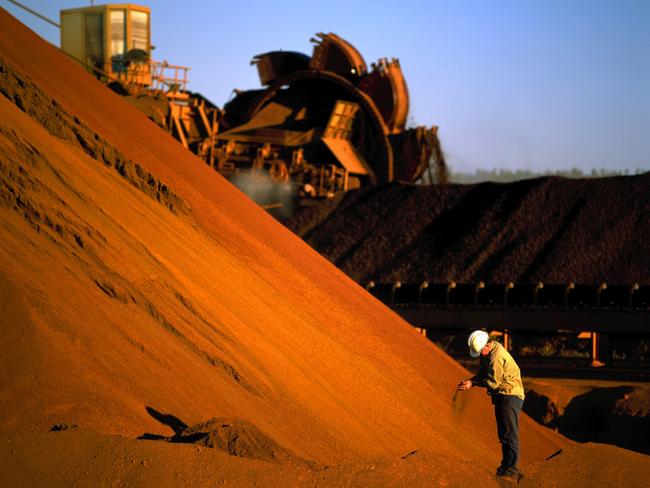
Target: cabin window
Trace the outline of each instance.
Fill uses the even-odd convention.
[[[110,54],[112,62],[112,68],[113,72],[123,72],[125,68],[124,53],[125,55],[126,19],[126,14],[125,10],[112,10],[109,12],[110,28]]]
[[[131,49],[140,49],[145,51],[149,51],[148,40],[148,13],[139,11],[132,10],[130,13],[131,15]]]
[[[86,57],[85,61],[90,65],[99,69],[104,69],[103,63],[104,49],[104,43],[103,14],[99,13],[85,14],[85,47]]]

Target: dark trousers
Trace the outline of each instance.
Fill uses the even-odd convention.
[[[495,408],[495,414],[499,439],[502,449],[502,459],[500,470],[507,474],[514,474],[518,472],[517,466],[519,459],[519,428],[518,424],[519,414],[523,405],[523,400],[515,396],[505,395],[494,395],[492,398]]]

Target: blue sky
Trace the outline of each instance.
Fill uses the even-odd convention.
[[[650,170],[650,0],[465,0],[339,1],[190,1],[162,0],[139,3],[151,7],[154,58],[192,67],[190,87],[222,107],[234,88],[259,88],[256,68],[248,63],[254,55],[276,49],[294,50],[311,54],[310,38],[317,32],[335,32],[356,46],[369,64],[382,57],[399,57],[411,95],[410,122],[419,125],[437,125],[451,170],[461,172],[496,168],[542,170],[605,168],[615,170]],[[0,0],[0,5],[58,46],[59,30],[22,12],[5,0]],[[60,9],[89,5],[90,1],[22,0],[26,5],[56,20]]]

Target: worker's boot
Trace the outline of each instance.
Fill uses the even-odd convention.
[[[500,479],[512,482],[517,483],[523,478],[523,474],[519,470],[515,468],[504,469],[501,467],[499,467],[496,472],[496,476]]]

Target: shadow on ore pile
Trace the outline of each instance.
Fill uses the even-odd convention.
[[[258,428],[244,420],[217,417],[190,427],[174,415],[160,412],[147,405],[146,410],[157,421],[169,427],[174,431],[174,435],[168,436],[146,433],[139,437],[140,440],[155,440],[173,443],[192,444],[221,450],[233,456],[267,461],[281,464],[288,463],[294,463],[305,464],[312,468],[317,467],[317,463],[303,459],[290,450],[281,446],[275,441],[261,432]]]

